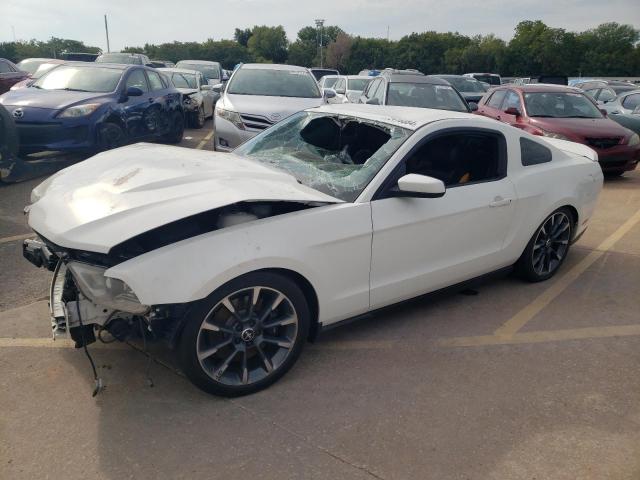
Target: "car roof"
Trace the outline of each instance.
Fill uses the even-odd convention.
[[[413,130],[435,121],[450,119],[472,119],[487,123],[491,125],[495,125],[495,121],[489,118],[467,113],[443,110],[413,107],[391,106],[384,106],[361,104],[326,104],[309,110],[310,111],[334,114],[340,114],[393,125]]]
[[[187,60],[181,60],[175,63],[188,63],[202,65],[220,65],[220,63],[215,61],[199,60],[191,60],[185,59]]]
[[[162,67],[160,68],[156,68],[156,70],[163,72],[174,73],[196,74],[195,75],[202,73],[200,72],[195,70],[179,68],[169,67]]]
[[[393,74],[384,77],[391,83],[418,83],[440,85],[444,85],[448,86],[450,85],[447,81],[432,75],[414,74],[408,74],[405,73],[401,74]]]
[[[499,86],[491,90],[494,91],[500,89],[507,89],[518,90],[522,92],[529,93],[539,92],[540,93],[544,92],[575,93],[583,93],[581,89],[564,85],[550,84],[543,84],[537,83],[539,84],[511,85]]]
[[[273,70],[294,71],[298,71],[309,72],[308,68],[294,65],[276,64],[247,63],[243,63],[238,69],[256,69]]]

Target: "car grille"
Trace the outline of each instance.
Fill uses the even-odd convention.
[[[252,115],[240,114],[241,118],[244,125],[247,130],[261,131],[273,125],[273,123],[265,117]]]
[[[605,149],[613,147],[619,144],[622,139],[621,137],[611,137],[607,138],[586,138],[587,142],[593,147],[601,149]]]

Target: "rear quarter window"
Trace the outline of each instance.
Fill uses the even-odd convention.
[[[550,162],[552,159],[552,153],[550,149],[538,143],[527,138],[520,137],[521,162],[523,166],[530,166]]]

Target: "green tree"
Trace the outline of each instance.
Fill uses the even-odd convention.
[[[288,43],[284,27],[280,26],[275,27],[263,26],[255,26],[252,30],[252,34],[248,41],[248,46],[249,50],[258,61],[268,61],[276,63],[283,63],[287,58],[287,51]]]
[[[248,45],[248,42],[252,34],[252,30],[249,28],[244,29],[236,28],[235,29],[234,36],[234,40],[241,45],[245,47],[249,46]]]

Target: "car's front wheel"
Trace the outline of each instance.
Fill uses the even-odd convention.
[[[563,207],[550,214],[542,223],[535,232],[517,263],[515,268],[524,279],[534,282],[543,281],[552,277],[558,270],[566,258],[570,247],[574,224],[571,212]]]
[[[240,277],[227,283],[196,305],[188,315],[179,346],[180,363],[188,378],[197,386],[207,392],[224,396],[237,396],[252,393],[265,388],[274,383],[290,369],[300,354],[308,334],[310,319],[309,307],[303,293],[296,283],[287,277],[269,272],[255,272]]]
[[[174,111],[170,118],[170,129],[168,133],[162,137],[168,143],[180,143],[183,137],[184,133],[185,123],[184,114],[179,111]]]
[[[203,128],[205,123],[205,118],[204,105],[200,106],[200,107],[197,112],[193,113],[193,120],[192,118],[194,128],[199,129]]]

